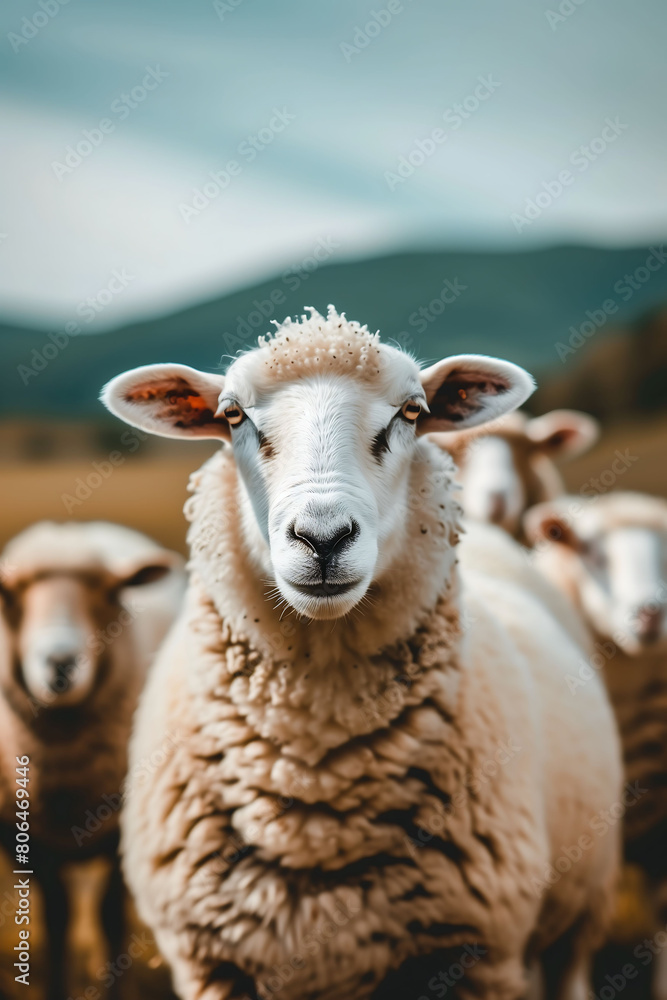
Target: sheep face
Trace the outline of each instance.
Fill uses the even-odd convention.
[[[16,622],[16,647],[21,678],[29,693],[40,706],[61,707],[77,704],[83,701],[92,689],[99,666],[99,654],[97,650],[96,630],[109,624],[113,617],[106,613],[107,603],[101,581],[74,576],[54,575],[36,579],[25,587],[17,588],[11,610]]]
[[[474,519],[497,524],[512,535],[519,536],[522,515],[528,507],[561,494],[565,490],[553,462],[573,458],[589,449],[597,439],[599,430],[597,422],[586,414],[568,410],[559,410],[531,420],[518,413],[500,419],[481,432],[434,435],[435,442],[453,453],[460,470],[458,479],[462,487],[461,502],[466,515]]]
[[[39,707],[57,709],[81,704],[103,680],[108,668],[110,649],[131,623],[132,614],[121,605],[120,596],[124,587],[156,580],[170,570],[165,566],[143,566],[126,579],[121,579],[101,570],[75,571],[48,569],[2,587],[2,610],[15,677]]]
[[[516,532],[521,514],[525,511],[527,494],[526,476],[521,471],[525,464],[527,473],[530,469],[529,462],[524,461],[527,456],[519,453],[520,445],[517,441],[514,447],[507,438],[498,434],[479,436],[471,443],[458,477],[462,487],[461,502],[466,515],[474,519],[497,524],[512,534]]]
[[[586,617],[598,634],[611,639],[629,655],[637,655],[648,649],[659,651],[667,650],[667,504],[662,500],[637,494],[619,492],[585,502],[569,498],[553,503],[540,504],[528,513],[526,521],[527,534],[537,546],[542,544],[562,546],[568,557],[569,578]]]
[[[148,366],[115,378],[102,395],[107,407],[128,422],[167,436],[218,437],[231,441],[241,482],[242,523],[248,549],[264,576],[275,582],[278,597],[309,619],[337,618],[350,612],[389,565],[405,537],[412,467],[420,447],[419,436],[432,430],[474,426],[515,408],[531,393],[534,384],[526,372],[509,363],[476,356],[451,357],[422,372],[410,356],[379,342],[379,337],[331,312],[326,320],[315,313],[301,324],[286,324],[272,338],[233,362],[224,378],[173,365]]]

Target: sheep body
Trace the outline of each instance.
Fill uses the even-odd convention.
[[[592,673],[604,677],[620,729],[627,785],[632,794],[624,819],[625,859],[640,866],[648,878],[657,920],[661,927],[667,917],[667,661],[667,638],[663,624],[651,641],[642,646],[632,634],[632,618],[612,603],[615,577],[624,575],[622,591],[627,593],[627,577],[604,549],[614,532],[639,529],[652,533],[662,544],[662,563],[667,555],[667,503],[662,499],[632,492],[619,492],[593,498],[565,497],[556,503],[539,505],[526,515],[528,535],[536,542],[533,564],[568,597],[590,628],[595,653],[566,678],[573,705],[590,682]],[[658,565],[654,581],[642,581],[642,571],[631,575],[644,586],[643,597],[649,596],[652,613],[664,622],[665,584]],[[653,972],[653,996],[661,999],[667,995],[667,962],[661,953]],[[591,587],[591,574],[608,573],[603,597]]]
[[[573,706],[563,682],[564,671],[581,657],[580,648],[528,588],[539,584],[527,563],[514,580],[483,570],[482,545],[461,575],[462,607],[453,565],[459,511],[450,494],[451,462],[428,442],[422,446],[413,489],[437,479],[440,504],[423,507],[407,530],[406,556],[395,568],[396,582],[382,584],[382,620],[371,612],[340,630],[319,621],[302,630],[279,620],[247,565],[241,545],[235,465],[226,447],[194,475],[189,503],[192,578],[183,615],[157,659],[139,708],[130,754],[133,764],[168,749],[156,774],[131,778],[123,820],[124,868],[141,910],[173,968],[176,989],[185,1000],[215,1000],[240,995],[270,996],[277,977],[284,1000],[364,998],[404,960],[443,948],[481,947],[484,957],[467,972],[476,994],[508,1000],[524,995],[523,954],[538,954],[577,922],[582,957],[599,941],[609,915],[616,867],[617,829],[595,834],[595,818],[620,796],[620,770],[614,722],[602,687],[595,679]],[[561,861],[584,835],[589,839],[578,864]]]
[[[536,548],[533,561],[544,576],[567,596],[590,630],[598,649],[595,669],[604,677],[618,721],[622,739],[628,782],[647,787],[625,818],[625,837],[631,857],[663,878],[667,877],[667,852],[647,847],[656,837],[663,841],[667,828],[667,650],[665,639],[630,653],[622,647],[629,622],[609,620],[608,628],[591,617],[581,598],[581,554],[571,545],[542,538]],[[667,503],[662,499],[632,492],[617,492],[587,500],[567,496],[556,504],[537,507],[528,516],[528,525],[553,510],[557,514],[570,508],[574,513],[565,519],[582,539],[605,537],[616,529],[643,527],[664,538],[667,551]],[[570,677],[570,687],[574,697],[588,684],[590,669],[584,674]],[[652,596],[657,608],[666,603],[664,581]]]

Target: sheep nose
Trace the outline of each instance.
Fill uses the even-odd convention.
[[[354,520],[350,519],[341,523],[325,533],[320,533],[310,526],[300,525],[295,521],[289,530],[289,532],[293,539],[303,542],[311,549],[322,563],[326,563],[331,557],[333,553],[344,541],[348,544],[354,540],[359,532],[359,526]]]
[[[662,621],[663,609],[653,604],[648,604],[639,608],[635,615],[635,630],[637,637],[647,642],[651,642],[658,638]]]
[[[60,653],[48,655],[47,662],[51,670],[51,675],[48,683],[51,690],[55,693],[63,693],[70,687],[77,662],[77,654],[73,653]]]

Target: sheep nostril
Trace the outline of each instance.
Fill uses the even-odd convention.
[[[77,662],[77,655],[73,653],[65,654],[52,654],[47,658],[47,662],[51,670],[51,676],[49,682],[50,689],[55,693],[61,693],[67,690],[71,685]]]
[[[318,534],[312,529],[299,526],[295,521],[288,530],[288,534],[293,540],[297,540],[306,544],[320,560],[325,561],[330,558],[335,549],[344,541],[353,542],[359,533],[359,527],[356,521],[351,519],[346,521],[325,535]]]

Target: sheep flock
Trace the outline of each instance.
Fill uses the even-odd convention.
[[[587,414],[562,409],[533,418],[520,409],[536,388],[530,374],[509,361],[473,354],[448,357],[427,367],[331,307],[283,323],[233,360],[223,375],[162,362],[111,375],[100,399],[116,418],[151,435],[219,441],[217,451],[191,477],[185,509],[189,562],[136,531],[102,522],[40,522],[8,542],[0,560],[0,841],[13,866],[30,804],[31,865],[40,890],[47,1000],[131,998],[122,977],[72,984],[73,915],[83,911],[78,867],[97,860],[105,873],[85,924],[98,926],[102,959],[123,954],[131,922],[144,924],[179,1000],[474,1000],[612,1000],[631,977],[600,966],[599,953],[622,924],[627,873],[639,872],[652,930],[650,955],[650,1000],[667,1000],[667,500],[619,490],[568,495],[559,467],[595,445],[600,428]],[[30,791],[15,793],[17,774],[30,761]]]

